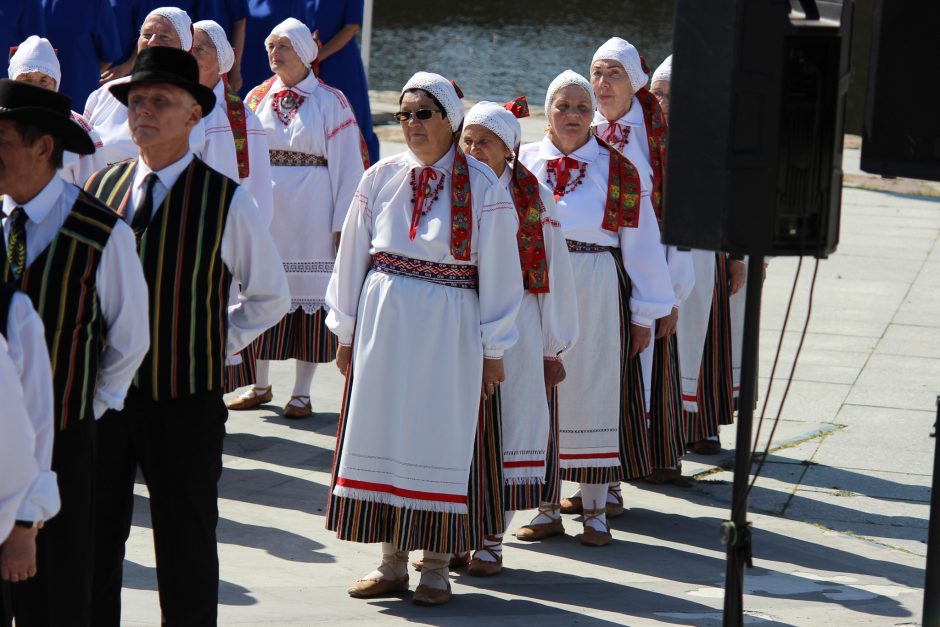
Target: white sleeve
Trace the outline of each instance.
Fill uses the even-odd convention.
[[[0,543],[5,542],[14,523],[19,507],[38,473],[38,467],[34,456],[35,446],[35,433],[24,403],[23,391],[16,368],[8,352],[6,341],[0,337],[0,396],[3,400],[4,408],[0,415],[0,499]]]
[[[661,240],[657,221],[648,197],[643,197],[640,204],[640,214],[637,228],[620,228],[620,241],[622,260],[632,283],[632,290],[630,300],[631,323],[651,328],[655,320],[670,314],[675,301],[670,274]]]
[[[274,325],[287,313],[290,302],[288,286],[281,259],[274,242],[251,195],[239,186],[233,196],[223,233],[221,255],[235,282],[241,286],[238,302],[229,306],[228,317],[227,358],[237,354],[263,332]]]
[[[373,179],[371,170],[363,176],[356,191],[343,224],[340,243],[326,295],[326,303],[329,310],[325,323],[337,337],[340,344],[352,345],[362,285],[371,265],[372,227],[371,198]]]
[[[192,129],[190,143],[194,154],[211,167],[234,181],[239,181],[236,153],[233,133],[226,119],[223,125],[220,118],[225,116],[212,116],[203,119]]]
[[[273,191],[268,139],[267,134],[256,115],[245,105],[246,127],[248,152],[249,176],[241,181],[242,185],[251,193],[258,207],[265,225],[269,226],[273,217],[274,209]]]
[[[149,296],[146,282],[136,248],[136,241],[133,232],[125,222],[118,220],[103,250],[96,274],[96,288],[106,329],[104,346],[94,400],[94,416],[99,419],[107,409],[123,410],[124,398],[134,376],[150,347],[149,324]]]
[[[667,261],[675,297],[675,307],[680,307],[692,291],[695,281],[695,277],[692,254],[690,250],[680,250],[674,246],[666,247]]]
[[[344,225],[346,214],[364,172],[360,142],[360,132],[351,108],[340,109],[338,99],[335,103],[335,113],[331,117],[330,125],[325,129],[326,137],[326,155],[333,199],[332,232],[340,232]]]
[[[16,516],[18,520],[31,521],[43,521],[51,519],[60,509],[60,501],[55,472],[51,471],[51,462],[55,429],[52,375],[43,324],[26,294],[16,293],[12,299],[8,316],[7,335],[9,354],[18,372],[23,392],[24,405],[28,412],[35,436],[34,456],[38,469],[38,474],[28,490]]]
[[[477,261],[479,277],[479,302],[481,318],[481,332],[485,358],[498,358],[519,339],[515,321],[524,295],[520,268],[518,246],[516,234],[519,228],[518,215],[508,191],[499,183],[491,185],[484,197],[476,231],[470,235],[477,239]]]
[[[579,325],[575,284],[568,247],[557,216],[553,195],[547,189],[540,195],[547,211],[543,216],[542,230],[544,239],[549,278],[549,293],[539,294],[543,340],[543,355],[548,358],[561,358],[576,342],[579,332]]]

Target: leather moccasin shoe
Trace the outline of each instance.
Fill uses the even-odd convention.
[[[515,533],[516,538],[523,541],[537,541],[557,535],[564,535],[564,528],[561,518],[554,519],[549,523],[529,524],[519,528]]]
[[[404,578],[396,580],[384,579],[379,579],[375,580],[371,579],[357,581],[347,589],[347,593],[354,598],[370,598],[374,597],[394,594],[408,590],[409,586],[409,580],[406,574]]]

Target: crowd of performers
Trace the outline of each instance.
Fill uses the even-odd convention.
[[[319,46],[305,22],[290,17],[273,26],[263,42],[272,74],[241,99],[225,80],[237,54],[222,25],[161,6],[143,18],[131,73],[92,91],[81,115],[58,90],[63,78],[53,41],[31,35],[16,48],[0,86],[0,185],[3,233],[0,267],[0,374],[7,404],[0,426],[0,625],[120,625],[123,556],[133,516],[135,478],[140,470],[149,492],[161,610],[168,625],[214,625],[218,602],[217,491],[227,413],[273,402],[269,361],[296,359],[295,383],[282,415],[295,420],[313,415],[310,387],[318,364],[334,361],[346,377],[325,524],[343,540],[381,544],[381,563],[347,590],[362,599],[409,589],[409,551],[422,551],[414,603],[437,606],[450,598],[449,568],[466,566],[470,575],[491,576],[502,571],[504,534],[516,510],[537,510],[514,536],[528,542],[564,534],[563,513],[583,516],[582,545],[600,547],[612,542],[608,519],[624,513],[621,481],[679,481],[683,454],[720,452],[719,428],[735,416],[745,261],[719,253],[682,250],[661,243],[672,58],[651,74],[635,47],[616,36],[600,46],[583,74],[565,69],[545,91],[546,134],[540,141],[523,145],[520,119],[530,114],[524,96],[505,104],[479,102],[466,111],[455,81],[419,71],[403,85],[396,115],[407,150],[373,164],[351,101],[315,72]],[[563,498],[562,480],[578,485]],[[223,393],[243,388],[225,404]]]

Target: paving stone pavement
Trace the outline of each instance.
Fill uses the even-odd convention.
[[[933,449],[934,400],[940,386],[940,201],[846,188],[839,251],[820,264],[810,330],[762,474],[751,495],[755,560],[746,577],[747,625],[919,625]],[[408,597],[364,601],[347,598],[345,587],[377,565],[379,547],[340,542],[324,529],[323,516],[343,382],[332,364],[319,367],[312,390],[315,417],[294,422],[280,417],[293,383],[292,363],[273,364],[274,402],[257,410],[230,414],[220,492],[219,552],[221,560],[220,625],[376,625],[412,623],[432,625],[720,625],[725,558],[718,536],[719,523],[729,515],[733,429],[721,433],[725,451],[715,458],[688,456],[682,486],[625,485],[626,515],[612,522],[615,543],[605,548],[581,547],[579,518],[565,517],[566,536],[535,544],[507,540],[504,573],[488,580],[453,574],[454,600],[444,607],[419,609]],[[138,484],[135,518],[127,548],[123,620],[129,625],[160,623],[146,488]],[[761,393],[765,388],[798,260],[771,259],[765,286],[761,340]],[[813,261],[804,259],[795,304],[769,402],[769,415],[775,414],[799,337]],[[542,121],[526,122],[527,141],[539,136]],[[532,513],[517,514],[510,531],[527,521]],[[766,422],[758,442],[763,450],[771,426]],[[393,152],[401,147],[386,140],[382,151]]]

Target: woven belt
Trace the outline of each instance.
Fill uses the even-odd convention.
[[[329,161],[324,157],[301,152],[284,150],[269,150],[270,162],[272,166],[327,166]]]
[[[421,260],[381,252],[373,255],[372,264],[372,270],[387,274],[419,279],[446,286],[467,289],[477,289],[479,283],[477,267],[472,265],[463,265],[440,263]]]
[[[607,246],[591,243],[587,243],[568,239],[570,240],[566,240],[569,252],[576,253],[595,253],[612,252],[620,249],[614,246]]]

